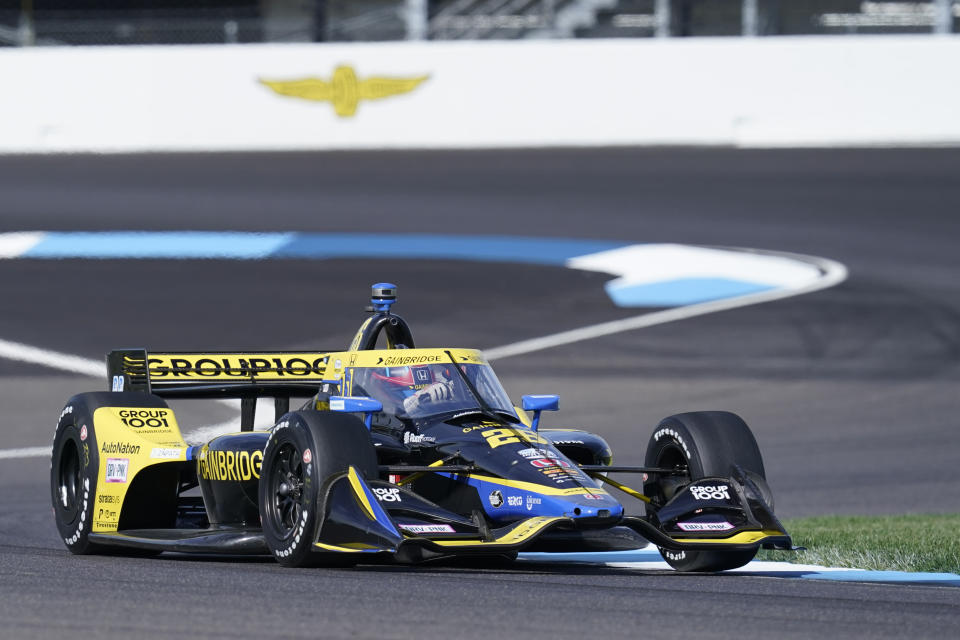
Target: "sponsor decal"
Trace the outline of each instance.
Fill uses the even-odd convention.
[[[268,80],[260,77],[259,82],[281,96],[295,98],[315,102],[331,102],[337,117],[353,117],[361,100],[377,100],[412,92],[422,83],[428,79],[429,75],[402,77],[372,76],[361,80],[352,66],[344,65],[335,67],[331,78],[326,80],[313,76],[287,80]]]
[[[423,534],[436,533],[454,533],[455,531],[453,527],[447,524],[399,524],[398,526],[406,531],[413,533]]]
[[[57,422],[62,421],[62,420],[65,416],[70,414],[74,411],[72,405],[69,405],[64,408],[60,415]]]
[[[123,375],[113,375],[112,380],[111,391],[116,392],[122,392],[124,389],[124,382],[125,380]]]
[[[278,557],[286,557],[294,553],[304,534],[309,514],[309,509],[303,509],[302,516],[293,532],[293,539],[287,548],[275,552]]]
[[[689,449],[685,441],[675,430],[668,428],[662,428],[655,432],[653,437],[655,441],[659,441],[660,438],[667,436],[671,437],[680,444],[684,451],[688,460],[691,458]]]
[[[678,522],[677,525],[682,531],[725,531],[735,528],[731,523],[723,521],[724,522]]]
[[[312,451],[308,448],[304,450],[302,457],[303,463],[308,464],[312,462]]]
[[[527,494],[526,498],[526,508],[528,511],[532,510],[533,506],[542,504],[542,498]]]
[[[589,493],[587,493],[582,495],[585,499],[594,500],[602,500],[604,496],[595,494]]]
[[[129,458],[108,458],[106,462],[105,477],[106,482],[111,483],[125,483],[127,480],[127,475],[129,464]]]
[[[400,494],[400,489],[395,487],[373,487],[372,489],[378,500],[382,502],[402,502]]]
[[[463,433],[469,433],[476,430],[484,429],[488,429],[492,427],[500,426],[500,423],[485,421],[472,426],[464,427],[462,430]]]
[[[177,448],[156,447],[158,448],[152,448],[150,456],[153,459],[179,459],[183,449]]]
[[[578,471],[554,465],[547,468],[539,468],[540,472],[549,476],[559,476],[561,475],[569,477],[574,477],[579,479],[583,479],[583,474]]]
[[[86,440],[88,436],[88,432],[87,427],[86,425],[82,425],[80,431],[80,439],[82,442]]]
[[[248,481],[252,479],[259,479],[263,455],[262,451],[217,451],[204,448],[201,452],[198,461],[200,475],[203,479],[218,481]]]
[[[502,506],[504,499],[502,494],[499,490],[495,490],[490,493],[488,498],[490,503],[494,508],[498,508]]]
[[[564,460],[556,458],[550,459],[539,458],[537,459],[530,460],[530,464],[535,467],[544,469],[554,467],[572,468],[570,464]]]
[[[537,458],[556,458],[560,455],[555,452],[539,448],[527,448],[516,452],[521,456],[528,459]]]
[[[89,478],[85,478],[83,485],[83,496],[77,528],[72,536],[65,537],[64,540],[67,545],[73,545],[78,541],[83,531],[86,524],[86,517],[89,498],[90,485]]]
[[[577,478],[576,474],[566,471],[559,467],[551,467],[553,468],[540,469],[540,472],[547,476],[550,479],[557,484],[561,484],[569,482],[574,482]]]
[[[141,446],[123,442],[103,442],[101,446],[100,452],[104,454],[117,454],[134,456],[139,454]]]
[[[108,495],[99,495],[97,499],[97,504],[120,504],[122,499],[118,496]]]
[[[98,511],[96,518],[98,526],[115,527],[119,516],[119,511],[111,509],[101,508]]]
[[[145,429],[154,433],[165,433],[170,431],[170,424],[168,418],[172,416],[172,411],[168,409],[119,409],[117,414],[124,425],[134,429]]]
[[[507,496],[507,502],[508,506],[517,507],[522,506],[523,502],[523,498],[520,496]]]
[[[552,443],[558,445],[571,445],[575,444],[580,445],[586,444],[581,440],[557,440]]]
[[[730,500],[730,497],[727,485],[694,485],[689,488],[690,492],[696,500],[704,501],[709,500]]]
[[[85,468],[89,466],[90,462],[90,453],[89,444],[84,442],[82,445],[83,452],[84,466]]]
[[[391,366],[396,366],[413,365],[440,362],[444,359],[438,355],[422,355],[420,356],[382,357],[378,358],[376,365]]]
[[[425,435],[415,434],[411,432],[404,432],[404,444],[433,444],[436,440],[434,437]]]
[[[313,354],[302,354],[302,356],[284,356],[242,357],[235,355],[204,357],[183,357],[165,356],[149,358],[148,363],[151,380],[168,381],[224,377],[241,378],[262,378],[275,379],[322,376],[325,370],[325,357],[317,357]]]

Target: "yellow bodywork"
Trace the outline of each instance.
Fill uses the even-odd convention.
[[[183,439],[173,411],[168,408],[144,407],[102,407],[95,410],[93,418],[96,442],[99,452],[99,466],[93,515],[92,532],[113,532],[117,530],[124,499],[135,476],[149,466],[175,461],[186,461],[188,447]]]
[[[434,539],[432,543],[445,547],[485,547],[512,546],[525,541],[535,536],[551,525],[566,518],[560,517],[538,516],[523,521],[500,537],[492,541],[485,541],[478,539],[456,539],[452,540]]]
[[[458,364],[488,364],[481,351],[470,349],[379,349],[373,350],[330,352],[225,353],[197,354],[149,353],[147,363],[151,384],[161,386],[181,384],[266,382],[315,383],[341,380],[347,367],[391,367],[450,362],[448,350]]]

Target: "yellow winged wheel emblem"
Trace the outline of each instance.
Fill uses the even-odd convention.
[[[428,79],[428,75],[406,78],[384,77],[373,76],[360,80],[351,66],[338,66],[329,82],[317,77],[310,77],[287,81],[272,81],[261,78],[260,82],[280,95],[314,101],[331,101],[337,116],[350,117],[355,115],[360,100],[376,100],[410,92]]]

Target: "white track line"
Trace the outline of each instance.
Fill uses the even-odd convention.
[[[667,323],[708,314],[797,296],[832,287],[844,281],[848,274],[846,267],[839,262],[815,257],[781,253],[776,255],[791,257],[816,265],[823,273],[822,278],[807,286],[795,289],[775,290],[733,298],[669,309],[589,326],[492,348],[483,351],[489,361],[530,353],[623,332]],[[106,368],[103,362],[0,339],[0,357],[93,377],[106,378]],[[239,418],[217,424],[203,426],[184,434],[185,441],[199,442],[238,429]],[[0,459],[20,457],[41,457],[50,455],[50,447],[27,448],[0,450]],[[239,403],[235,400],[220,401],[235,408]]]
[[[842,263],[826,259],[780,253],[814,264],[821,269],[823,276],[812,284],[800,288],[773,290],[732,298],[684,306],[593,325],[483,350],[489,361],[533,352],[627,331],[666,323],[708,314],[792,297],[828,288],[841,283],[848,277],[848,271]]]
[[[51,453],[51,446],[45,446],[43,447],[33,447],[12,449],[0,450],[0,459],[39,457],[49,457]]]
[[[64,371],[94,377],[105,379],[107,371],[105,362],[85,358],[60,352],[38,348],[32,346],[0,339],[0,358],[26,362]]]

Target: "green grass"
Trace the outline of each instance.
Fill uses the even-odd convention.
[[[807,551],[793,553],[761,550],[756,559],[840,567],[852,567],[871,570],[886,570],[960,573],[960,514],[937,515],[855,516],[829,516],[784,520],[783,522],[795,545],[806,547]]]

